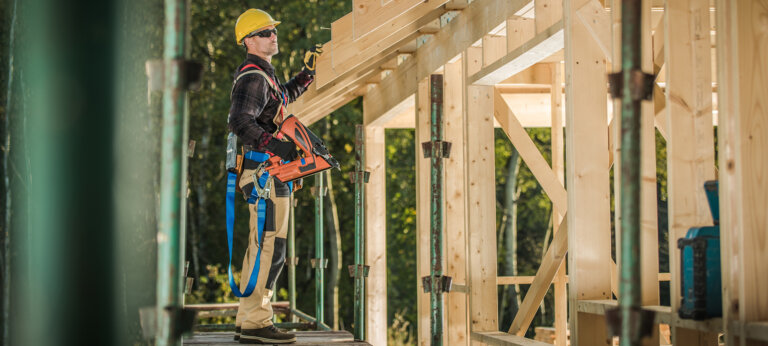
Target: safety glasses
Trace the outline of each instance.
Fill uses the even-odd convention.
[[[272,29],[263,30],[255,33],[253,33],[248,37],[254,36],[258,36],[264,38],[269,38],[274,33],[275,36],[277,36],[277,30],[276,28],[272,28]]]

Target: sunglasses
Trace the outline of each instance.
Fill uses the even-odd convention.
[[[270,29],[260,31],[255,33],[253,33],[248,37],[257,36],[264,38],[269,38],[274,33],[276,37],[277,35],[277,29],[276,28]]]

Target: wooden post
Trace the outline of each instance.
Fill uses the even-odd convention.
[[[551,151],[552,169],[557,177],[561,184],[564,184],[564,160],[563,127],[562,91],[560,63],[551,63],[551,72],[552,87],[551,96]],[[566,344],[568,298],[566,288],[566,274],[565,267],[562,265],[555,275],[554,287],[555,313],[555,346],[565,346]],[[563,212],[553,204],[552,214],[553,222],[553,230],[558,230],[560,225],[563,220]]]
[[[429,85],[428,79],[424,79],[418,83],[416,98],[415,126],[416,166],[416,197],[417,231],[417,274],[415,280],[417,280],[417,333],[418,345],[425,346],[430,344],[430,314],[429,295],[423,292],[421,278],[430,274],[430,253],[429,249],[430,229],[430,174],[429,159],[423,158],[421,143],[425,142],[430,140],[429,132],[430,112]]]
[[[564,0],[565,65],[566,87],[566,177],[568,189],[568,211],[567,215],[569,246],[568,256],[571,345],[609,345],[606,335],[604,317],[576,311],[577,300],[590,299],[611,299],[610,262],[611,257],[610,228],[610,199],[608,166],[608,140],[607,131],[595,131],[606,127],[607,119],[606,57],[586,26],[576,18],[576,13],[588,0]]]
[[[445,161],[445,222],[445,275],[452,277],[454,283],[467,285],[467,255],[466,200],[464,167],[465,163],[464,150],[465,145],[463,115],[464,107],[465,74],[462,59],[446,64],[444,71],[444,122],[445,140],[453,144],[449,159]],[[468,332],[468,295],[464,292],[451,291],[445,295],[445,301],[447,340],[446,345],[468,345],[470,338]]]
[[[720,179],[720,191],[723,286],[723,301],[724,321],[727,338],[726,343],[730,345],[765,345],[765,342],[739,340],[734,334],[744,334],[744,323],[768,320],[768,300],[765,293],[768,289],[768,238],[766,232],[768,221],[765,211],[768,207],[768,185],[765,178],[768,165],[768,69],[766,65],[768,41],[768,8],[764,1],[736,0],[727,1],[719,0],[717,4],[717,49],[719,93],[719,127],[718,132]]]
[[[464,124],[466,131],[466,145],[464,149],[466,157],[467,214],[469,235],[469,295],[471,331],[498,331],[498,306],[496,277],[497,273],[497,259],[495,225],[495,167],[493,107],[494,88],[490,86],[467,86],[466,110],[464,114]]]
[[[711,52],[709,16],[709,0],[677,0],[667,2],[664,17],[666,75],[667,147],[669,239],[669,247],[671,282],[670,295],[672,311],[677,312],[681,302],[680,252],[677,246],[677,239],[684,237],[689,228],[713,224],[703,187],[705,181],[714,179],[714,144],[712,123],[711,74]],[[672,340],[675,345],[717,345],[717,335],[672,326]]]
[[[659,270],[659,239],[658,235],[656,171],[655,123],[655,111],[653,103],[643,101],[641,105],[641,174],[642,178],[641,187],[641,210],[640,221],[641,259],[641,302],[642,306],[659,305],[660,301],[658,276]],[[651,29],[651,0],[643,0],[642,5],[642,70],[649,73],[653,73],[653,53]],[[642,338],[642,344],[649,346],[658,346],[660,342],[658,324],[653,329],[652,337]]]
[[[365,263],[370,266],[369,274],[366,280],[366,341],[372,344],[386,344],[388,321],[387,317],[386,242],[386,165],[384,127],[365,126],[365,171],[370,172],[369,182],[366,186],[365,202],[366,206],[365,226],[366,238]]]

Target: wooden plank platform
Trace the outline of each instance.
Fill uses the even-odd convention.
[[[368,342],[355,341],[353,335],[346,331],[299,331],[295,333],[297,337],[297,342],[289,345],[345,345],[370,346]],[[191,337],[185,337],[183,341],[183,345],[240,345],[240,343],[233,340],[234,332],[203,332],[196,333]]]

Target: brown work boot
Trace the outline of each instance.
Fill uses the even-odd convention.
[[[296,342],[296,338],[294,334],[281,331],[273,325],[271,325],[266,327],[257,329],[242,329],[239,342],[242,344],[287,344]]]

